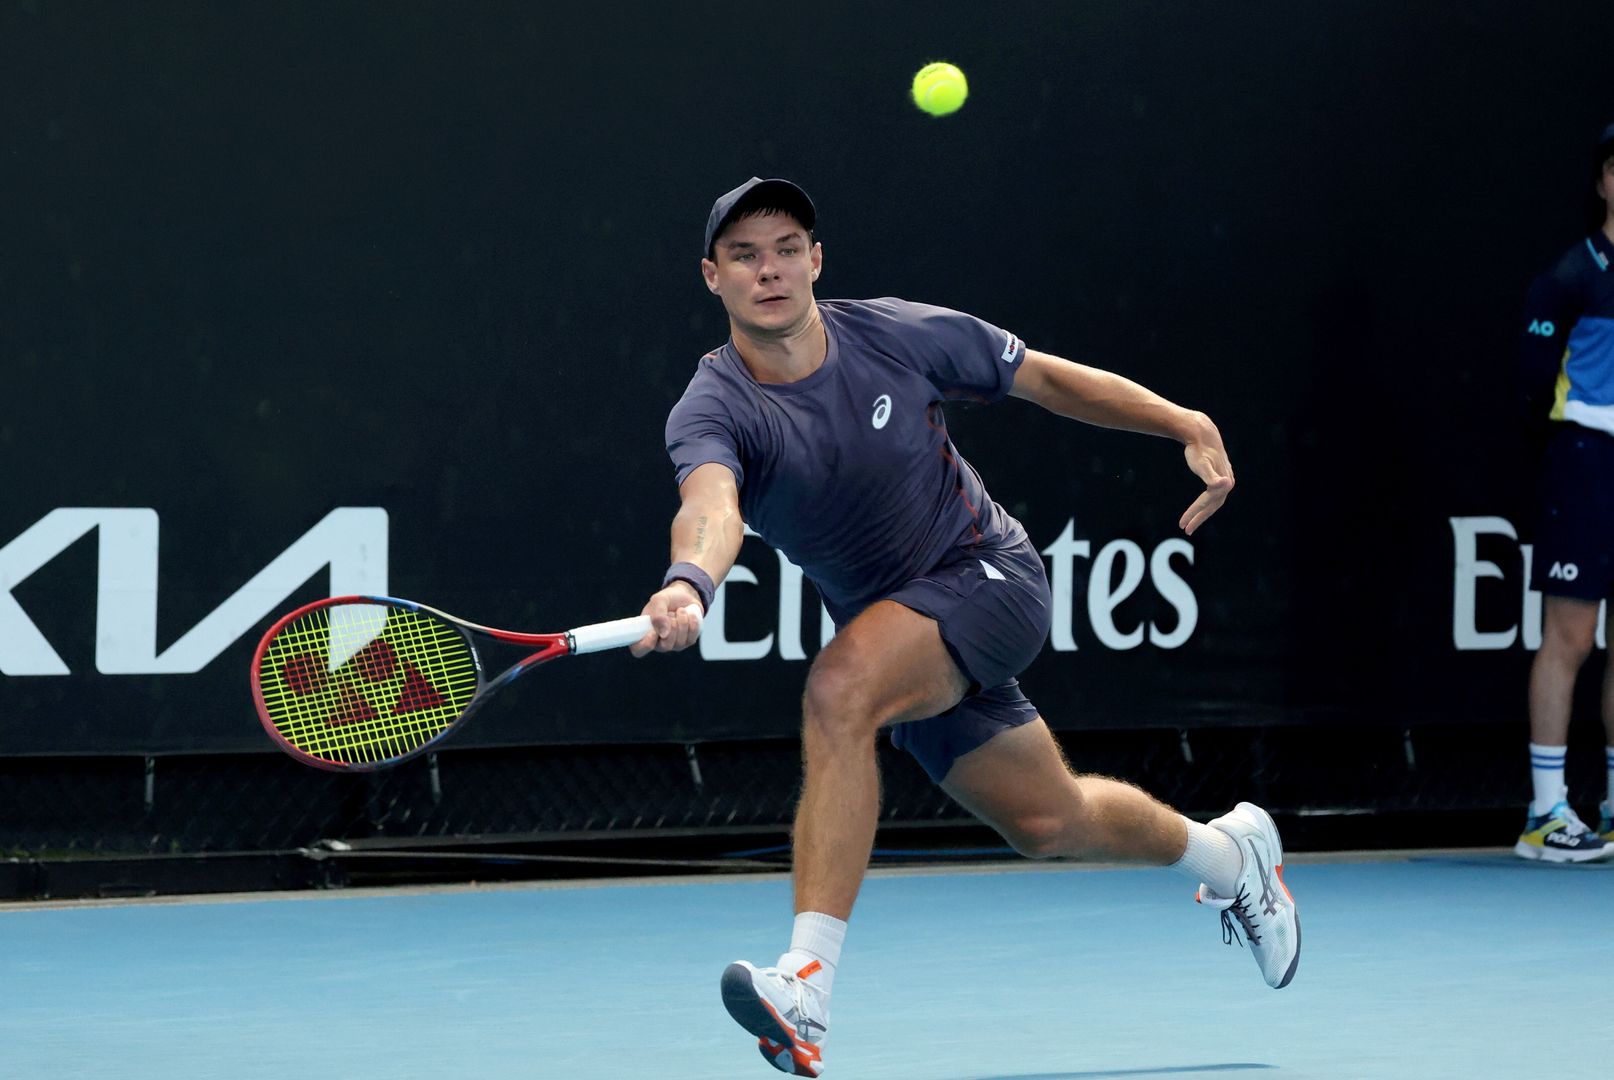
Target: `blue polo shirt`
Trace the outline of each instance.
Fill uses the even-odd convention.
[[[948,400],[996,401],[1007,395],[1026,349],[1015,335],[965,313],[891,298],[817,302],[828,340],[825,361],[810,376],[789,384],[762,384],[753,378],[731,342],[705,356],[666,424],[666,443],[679,484],[702,463],[719,462],[734,472],[744,521],[803,569],[836,614],[852,615],[962,548],[1008,546],[1026,539],[1022,525],[992,501],[976,471],[961,457],[948,434],[941,403]]]

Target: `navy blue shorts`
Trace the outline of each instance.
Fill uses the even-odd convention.
[[[1614,436],[1567,422],[1553,437],[1546,451],[1539,488],[1539,514],[1532,560],[1531,587],[1545,594],[1596,602],[1614,593]]]
[[[937,621],[944,645],[971,685],[964,698],[953,708],[937,716],[898,724],[890,728],[893,745],[910,753],[935,782],[943,780],[957,758],[977,748],[1002,731],[1031,722],[1039,713],[1021,690],[1016,678],[1044,646],[1050,626],[1051,594],[1041,557],[1029,539],[1010,547],[959,551],[922,576],[908,582],[884,597]]]

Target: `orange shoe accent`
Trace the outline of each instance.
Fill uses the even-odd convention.
[[[821,1067],[816,1067],[822,1060],[816,1048],[808,1048],[804,1051],[800,1043],[792,1046],[792,1060],[797,1070],[796,1075],[817,1078],[821,1072]]]
[[[789,1034],[792,1059],[797,1068],[796,1075],[814,1077],[819,1076],[821,1070],[811,1070],[811,1063],[822,1063],[821,1051],[814,1045],[801,1039],[797,1036],[793,1027],[765,999],[759,1001],[772,1016],[782,1031]],[[758,1042],[782,1049],[784,1045],[760,1036]]]
[[[1275,868],[1275,872],[1280,882],[1280,885],[1283,889],[1291,904],[1295,903],[1294,902],[1292,895],[1288,889],[1286,884],[1283,880],[1283,864],[1279,863]]]
[[[822,970],[822,965],[818,960],[814,960],[801,969],[796,973],[796,977],[800,979],[807,979],[812,975]]]
[[[792,1063],[795,1067],[792,1074],[797,1076],[818,1077],[822,1071],[813,1069],[812,1064],[822,1060],[816,1049],[809,1046],[804,1049],[797,1044],[786,1045],[763,1037],[758,1040],[770,1060],[775,1060],[788,1049],[791,1053]]]

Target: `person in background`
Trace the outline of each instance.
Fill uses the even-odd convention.
[[[1614,267],[1614,124],[1609,125],[1596,145],[1594,187],[1600,212],[1590,231],[1532,284],[1526,306],[1520,368],[1522,397],[1533,441],[1544,446],[1537,486],[1537,518],[1530,586],[1544,594],[1542,642],[1532,666],[1529,683],[1530,751],[1533,798],[1515,852],[1523,858],[1553,862],[1585,862],[1614,855],[1614,663],[1605,670],[1600,703],[1606,732],[1607,787],[1596,832],[1583,823],[1569,804],[1564,772],[1574,684],[1595,642],[1600,605],[1614,590]]]

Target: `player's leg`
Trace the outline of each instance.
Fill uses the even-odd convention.
[[[817,1076],[823,1065],[819,1048],[827,1028],[829,998],[844,932],[871,854],[879,810],[880,785],[874,745],[879,727],[947,711],[969,687],[942,641],[935,621],[893,601],[873,604],[841,629],[814,661],[803,697],[804,786],[793,829],[796,919],[789,948],[776,967],[757,967],[741,960],[727,967],[721,983],[724,1003],[736,1021],[759,1038],[761,1054],[778,1069],[801,1076]]]
[[[1187,819],[1131,784],[1104,777],[1073,773],[1043,720],[1039,718],[1005,729],[951,763],[940,780],[943,789],[1027,856],[1102,859],[1169,867],[1202,883],[1198,899],[1222,913],[1224,933],[1231,942],[1235,924],[1242,929],[1267,983],[1277,989],[1290,983],[1299,965],[1300,929],[1296,905],[1282,878],[1282,845],[1275,826],[1265,811],[1246,802],[1207,825]],[[935,729],[969,723],[980,707],[970,698],[951,716],[923,722]]]
[[[879,727],[945,712],[957,703],[969,686],[943,644],[936,622],[894,602],[884,600],[871,606],[839,632],[818,655],[809,674],[803,700],[804,787],[793,830],[795,910],[821,912],[843,920],[849,916],[868,863],[878,817],[880,791],[874,742]]]
[[[1074,774],[1042,718],[1004,731],[955,761],[940,784],[952,798],[1000,833],[1017,851],[1030,858],[1097,859],[1164,866],[1178,861],[1186,851],[1188,829],[1184,819],[1137,787],[1108,778]],[[1226,877],[1233,879],[1241,867],[1236,857]]]

